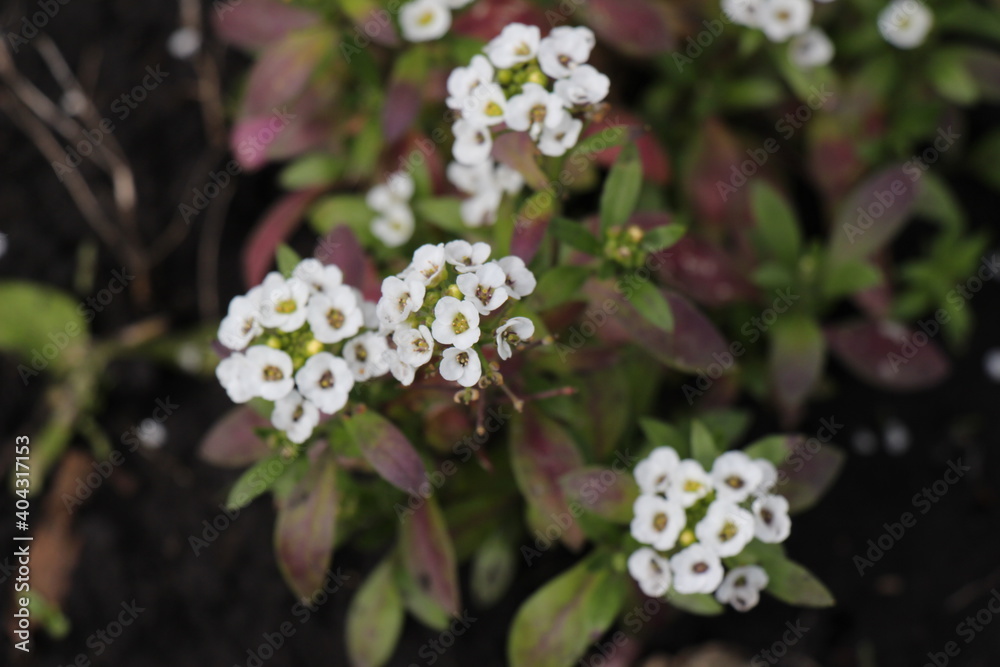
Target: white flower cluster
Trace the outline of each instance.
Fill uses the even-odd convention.
[[[834,56],[834,47],[830,39],[822,29],[810,26],[813,13],[813,0],[722,0],[722,9],[732,22],[761,30],[770,41],[782,43],[792,38],[789,47],[789,56],[793,63],[802,68],[818,67],[828,64]],[[833,0],[814,0],[824,4]]]
[[[934,23],[934,18],[931,11],[922,0],[894,0],[880,14],[878,18],[878,29],[885,40],[897,48],[910,49],[920,46],[924,42]]]
[[[634,517],[631,523],[631,536],[644,545],[628,558],[628,569],[644,593],[653,597],[664,596],[672,587],[679,594],[714,594],[718,600],[744,612],[759,602],[759,593],[768,583],[766,572],[757,566],[734,567],[727,573],[722,559],[736,557],[754,539],[767,543],[781,543],[789,536],[791,527],[787,501],[783,496],[769,494],[777,480],[777,470],[765,459],[752,459],[741,451],[726,452],[717,458],[710,473],[693,459],[680,460],[674,448],[660,446],[635,467],[634,476],[641,492],[634,504]]]
[[[413,234],[415,226],[415,218],[410,203],[414,193],[414,182],[410,174],[400,171],[392,174],[387,178],[386,183],[374,186],[366,195],[366,205],[378,214],[371,223],[371,230],[374,236],[391,248],[398,247],[409,241]]]
[[[447,80],[447,106],[462,115],[453,125],[455,165],[448,168],[449,179],[462,191],[472,195],[475,201],[463,209],[463,218],[471,227],[493,223],[503,192],[517,193],[523,185],[520,176],[503,166],[497,167],[492,160],[493,132],[505,129],[528,133],[543,155],[561,157],[578,142],[583,127],[582,114],[605,99],[610,89],[610,79],[587,63],[596,41],[593,32],[585,27],[556,27],[543,39],[539,27],[512,22],[484,47],[484,55],[475,55],[468,66],[454,69]]]
[[[390,374],[406,387],[414,381],[417,369],[430,363],[435,355],[435,342],[444,346],[437,366],[442,377],[470,388],[483,376],[480,353],[474,348],[483,336],[481,319],[494,313],[509,299],[517,300],[534,292],[536,278],[517,256],[489,262],[491,248],[486,244],[455,241],[447,244],[421,246],[404,273],[384,279],[380,301],[366,302],[359,290],[344,284],[341,269],[310,258],[302,261],[288,278],[277,272],[269,273],[262,284],[233,299],[218,331],[218,340],[233,353],[219,363],[215,373],[232,401],[242,404],[256,397],[275,402],[271,420],[292,442],[301,443],[308,439],[324,414],[334,415],[345,406],[354,384]],[[526,317],[513,317],[489,327],[500,359],[510,359],[514,346],[534,335],[534,324]],[[446,285],[449,265],[458,274],[455,283]]]
[[[423,42],[438,39],[445,35],[452,25],[452,10],[463,8],[473,0],[414,0],[404,5],[400,10],[399,17],[400,28],[405,39],[412,42]]]

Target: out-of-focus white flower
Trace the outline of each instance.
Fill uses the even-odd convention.
[[[507,101],[506,97],[501,87],[494,83],[483,83],[473,89],[469,95],[464,99],[461,111],[463,118],[475,127],[489,127],[503,122]]]
[[[567,106],[585,106],[598,103],[606,98],[610,90],[610,79],[590,65],[581,65],[576,67],[568,78],[556,81],[554,88],[555,95],[564,100]]]
[[[319,421],[319,410],[312,402],[306,399],[298,392],[293,390],[286,396],[276,401],[271,417],[272,424],[277,428],[284,431],[289,439],[295,443],[300,444],[306,441],[312,433]]]
[[[818,28],[813,28],[793,38],[789,45],[789,56],[792,63],[801,68],[812,68],[827,65],[834,57],[834,47],[832,42],[825,32]]]
[[[524,179],[520,172],[504,164],[498,164],[495,171],[495,175],[496,185],[504,192],[508,194],[517,194],[524,187]]]
[[[240,353],[234,353],[220,362],[216,368],[216,376],[232,401],[236,403],[245,403],[256,395],[256,386],[250,379],[251,367],[245,356]]]
[[[471,387],[476,385],[482,374],[482,366],[478,355],[474,350],[451,347],[443,351],[439,370],[442,377],[447,380],[457,382],[464,387]]]
[[[671,584],[671,574],[669,562],[654,550],[648,547],[641,547],[631,554],[627,561],[628,572],[636,581],[644,594],[651,597],[657,598],[666,594]]]
[[[412,237],[415,227],[415,222],[413,212],[408,206],[396,204],[388,208],[372,220],[371,227],[372,234],[388,247],[393,248],[401,246]]]
[[[341,285],[324,294],[317,293],[310,298],[307,310],[307,319],[315,339],[326,344],[336,343],[356,335],[364,325],[364,317],[359,305],[358,298],[353,289],[343,285]]]
[[[145,418],[140,423],[136,431],[140,444],[149,449],[159,449],[166,443],[167,437],[167,430],[161,421],[153,418]]]
[[[633,474],[642,493],[649,494],[660,493],[664,494],[668,492],[671,479],[680,462],[677,452],[671,447],[662,446],[655,449],[644,459],[636,465]]]
[[[686,523],[686,515],[684,509],[679,503],[665,499],[658,495],[642,494],[635,500],[633,507],[634,515],[630,525],[631,535],[642,544],[647,544],[662,552],[674,547],[680,534]]]
[[[878,18],[878,29],[885,40],[897,48],[906,49],[911,49],[923,44],[934,23],[934,18],[931,11],[922,0],[895,0],[881,12]]]
[[[417,280],[404,280],[391,276],[384,279],[381,288],[382,296],[377,305],[377,313],[381,324],[388,329],[392,329],[396,325],[404,321],[422,306],[426,290],[424,284]]]
[[[730,557],[739,554],[754,537],[754,517],[751,513],[735,504],[720,500],[716,500],[710,505],[706,515],[696,526],[695,533],[700,543],[717,553],[721,557]]]
[[[497,189],[491,188],[482,191],[462,201],[460,205],[460,213],[462,220],[467,226],[475,228],[491,225],[495,223],[503,194]]]
[[[310,293],[310,286],[295,278],[285,279],[279,272],[271,272],[265,278],[261,286],[259,308],[259,321],[264,328],[277,328],[284,332],[291,332],[301,328],[306,319],[306,308]]]
[[[789,507],[787,499],[779,495],[766,495],[758,498],[753,502],[752,509],[755,521],[755,535],[761,542],[770,543],[779,543],[785,541],[790,534],[791,526],[791,520],[788,513]]]
[[[285,396],[294,389],[293,366],[291,357],[283,351],[261,345],[249,347],[245,353],[247,364],[247,381],[250,389],[255,396],[259,396],[270,401],[275,401]]]
[[[694,543],[676,554],[669,560],[673,574],[673,585],[675,590],[681,594],[713,593],[721,584],[724,574],[724,569],[722,563],[717,554],[700,543]]]
[[[447,89],[449,96],[446,100],[447,107],[458,110],[464,109],[466,100],[478,86],[492,83],[494,75],[494,68],[486,56],[476,54],[471,60],[467,67],[457,67],[451,72],[447,81]]]
[[[446,263],[443,244],[425,244],[417,249],[414,253],[411,264],[401,277],[405,276],[406,280],[419,280],[425,285],[430,285],[441,275]]]
[[[455,267],[457,272],[462,273],[474,271],[488,261],[492,249],[488,244],[481,242],[473,244],[463,240],[457,240],[445,244],[445,253],[446,261]]]
[[[811,0],[764,0],[759,12],[759,27],[772,42],[783,42],[793,36],[805,32],[808,28],[812,17],[813,9]]]
[[[389,371],[396,380],[403,386],[409,386],[413,383],[416,373],[416,368],[402,360],[396,350],[388,350],[385,357]]]
[[[389,371],[386,354],[389,349],[385,338],[371,332],[366,332],[348,341],[342,351],[343,357],[357,382],[362,382],[385,374]]]
[[[456,283],[466,300],[472,303],[481,315],[488,315],[506,302],[508,295],[505,285],[506,279],[506,274],[496,262],[491,262],[477,268],[474,272],[462,274],[457,277]]]
[[[749,565],[734,568],[728,572],[715,594],[716,599],[723,604],[729,604],[738,611],[745,612],[757,606],[760,598],[760,592],[769,584],[769,577],[764,569],[755,565]]]
[[[562,98],[549,92],[539,84],[529,82],[524,84],[521,93],[512,97],[508,102],[504,120],[509,128],[516,131],[528,131],[531,137],[536,140],[544,128],[556,128],[561,124],[566,114]]]
[[[508,360],[512,355],[512,347],[515,347],[523,341],[529,340],[534,334],[535,329],[534,324],[529,318],[523,317],[512,317],[497,329],[496,334],[496,343],[498,354],[502,360]]]
[[[770,492],[776,484],[778,479],[778,475],[776,467],[769,461],[765,459],[754,459],[753,463],[761,472],[761,483],[756,487],[752,493],[757,494],[762,494]]]
[[[759,17],[761,5],[768,0],[722,0],[722,11],[734,23],[748,27],[756,28],[759,27]]]
[[[667,494],[670,498],[675,499],[685,508],[690,507],[699,500],[707,495],[712,488],[711,480],[700,463],[692,459],[683,459],[676,467],[670,476]]]
[[[220,343],[231,350],[242,350],[255,338],[264,332],[260,322],[260,305],[255,298],[247,296],[236,296],[230,302],[226,317],[221,321],[217,336]]]
[[[533,293],[537,283],[535,276],[526,266],[523,260],[519,257],[513,255],[499,259],[498,263],[507,276],[505,284],[510,298],[518,300]]]
[[[754,490],[759,487],[763,478],[763,473],[746,454],[740,451],[729,451],[719,456],[715,461],[711,472],[711,476],[718,498],[735,503],[740,503],[747,499]]]
[[[320,260],[313,258],[308,258],[301,261],[293,271],[292,276],[309,285],[313,293],[327,293],[343,284],[343,274],[339,267],[332,265],[324,265]]]
[[[527,62],[536,57],[541,39],[540,31],[537,26],[530,26],[519,23],[513,23],[506,26],[497,37],[492,40],[484,47],[484,51],[494,65],[500,69],[508,69],[522,63]]]
[[[566,115],[560,125],[554,128],[545,128],[541,133],[538,144],[538,148],[543,155],[558,157],[564,155],[568,150],[576,145],[583,127],[582,121]]]
[[[167,42],[167,50],[173,57],[182,60],[187,59],[197,53],[201,46],[202,40],[201,33],[193,28],[189,27],[180,27],[169,35]]]
[[[407,40],[413,42],[420,42],[438,39],[446,34],[452,23],[451,9],[441,0],[412,0],[401,8],[399,14],[399,21],[403,37]]]
[[[446,169],[446,175],[449,181],[458,189],[467,194],[473,195],[487,189],[496,189],[495,167],[491,159],[470,165],[466,165],[458,162],[450,162]]]
[[[332,415],[340,411],[347,403],[349,394],[355,383],[353,374],[345,361],[327,352],[321,352],[308,359],[295,375],[296,384],[299,392],[316,406],[321,412]]]
[[[562,26],[553,29],[548,36],[541,40],[538,52],[539,65],[544,73],[548,76],[556,79],[567,78],[576,67],[587,62],[596,42],[594,34],[589,28]]]
[[[439,300],[435,307],[435,319],[432,324],[431,330],[435,340],[444,345],[452,345],[461,349],[469,349],[480,339],[481,333],[479,328],[480,318],[479,313],[473,304],[467,301],[460,301],[454,297],[446,296]]]
[[[415,190],[415,186],[412,176],[405,172],[400,171],[390,175],[384,184],[377,185],[371,188],[366,195],[366,203],[368,207],[378,212],[384,213],[396,206],[409,204]]]
[[[393,340],[400,360],[405,363],[416,368],[422,366],[431,360],[434,350],[434,340],[428,327],[420,324],[418,328],[401,327],[393,333]]]
[[[453,154],[457,162],[466,165],[475,165],[487,161],[490,157],[493,144],[492,134],[487,127],[474,124],[461,118],[453,125],[452,130],[455,137],[453,148]]]

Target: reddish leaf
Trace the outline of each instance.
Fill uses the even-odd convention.
[[[345,225],[339,225],[320,241],[314,255],[324,263],[337,265],[343,273],[345,284],[358,288],[367,300],[377,301],[381,294],[381,281],[376,268],[360,244],[351,228]]]
[[[259,49],[279,40],[289,32],[316,24],[320,20],[314,12],[291,7],[275,0],[243,0],[236,3],[220,3],[215,6],[211,19],[216,34],[224,41],[249,50]]]
[[[395,81],[389,87],[382,111],[382,126],[386,142],[391,144],[401,138],[411,126],[419,113],[422,101],[420,89],[414,84],[406,81]]]
[[[230,146],[235,158],[241,167],[248,171],[257,170],[271,160],[283,160],[323,146],[330,140],[333,125],[322,107],[323,103],[318,93],[312,90],[307,90],[292,102],[278,106],[259,114],[245,117],[235,123],[230,133]]]
[[[611,468],[605,468],[598,466],[587,466],[565,474],[559,480],[565,497],[572,502],[576,502],[594,514],[619,523],[628,523],[633,518],[633,504],[639,493],[638,488],[629,470],[625,468],[618,472]]]
[[[917,183],[897,165],[883,170],[862,182],[843,203],[831,230],[830,251],[833,261],[848,259],[864,259],[888,244],[899,232],[907,221],[916,202],[917,192]]]
[[[355,2],[343,3],[342,8],[354,17],[356,26],[352,34],[345,35],[344,45],[362,49],[367,46],[367,39],[382,46],[393,47],[399,46],[400,40],[394,24],[384,9],[375,0],[359,4]],[[345,54],[354,52],[345,47]]]
[[[255,462],[269,453],[267,445],[253,430],[257,428],[270,427],[270,422],[247,405],[235,407],[215,423],[200,443],[198,453],[200,459],[214,465],[226,467],[242,467]]]
[[[309,600],[324,585],[330,566],[333,551],[335,526],[339,511],[340,499],[336,486],[336,468],[331,456],[323,454],[308,470],[300,481],[283,497],[276,497],[277,515],[274,540],[279,567],[294,592],[302,599]]]
[[[511,240],[510,253],[524,259],[525,263],[530,263],[538,251],[555,211],[555,201],[550,193],[543,191],[534,194],[527,199],[519,212]]]
[[[733,258],[720,248],[696,237],[686,236],[669,249],[654,255],[661,264],[657,271],[663,281],[676,287],[695,300],[709,306],[721,306],[737,301],[744,301],[755,297],[757,290],[746,278],[746,273],[738,269]]]
[[[829,202],[839,202],[865,171],[865,163],[860,152],[860,143],[845,125],[845,118],[838,116],[817,116],[807,127],[808,157],[808,166],[810,174]]]
[[[456,14],[452,28],[453,33],[487,41],[498,35],[506,25],[514,22],[539,26],[543,31],[543,36],[549,28],[549,24],[541,10],[525,0],[478,0],[465,10]]]
[[[749,228],[752,224],[749,206],[749,188],[745,187],[748,180],[740,170],[742,163],[752,159],[745,153],[745,148],[721,121],[713,118],[708,120],[698,134],[698,138],[689,160],[686,188],[693,198],[696,220],[714,225],[735,229]],[[760,178],[758,171],[752,178]]]
[[[655,55],[672,50],[676,44],[671,18],[665,5],[649,0],[590,0],[586,3],[584,14],[586,21],[594,30],[601,41],[606,41],[624,53],[642,57]]]
[[[401,490],[417,495],[417,490],[426,479],[426,473],[423,463],[413,446],[403,433],[392,423],[372,410],[366,410],[345,419],[345,424],[348,432],[363,455],[381,477]]]
[[[400,531],[400,553],[405,570],[421,591],[429,596],[439,607],[452,616],[457,616],[460,610],[460,595],[457,571],[457,561],[452,541],[443,515],[435,499],[428,497],[421,507],[403,521]]]
[[[939,383],[950,371],[950,362],[937,344],[922,331],[913,332],[901,324],[890,322],[860,321],[827,328],[825,332],[827,341],[836,357],[858,376],[874,385],[889,389],[904,391],[925,389]]]
[[[326,28],[292,33],[265,49],[251,70],[245,94],[242,100],[242,116],[249,117],[272,113],[275,108],[287,104],[303,92],[321,60],[329,55],[334,39],[333,34]]]
[[[592,124],[585,133],[585,138],[602,132],[611,141],[623,131],[630,133],[629,141],[637,145],[642,163],[644,179],[657,184],[665,184],[670,180],[671,168],[669,158],[663,147],[652,133],[646,131],[644,122],[638,117],[624,110],[615,109],[613,117],[606,118],[601,122]],[[621,144],[606,149],[596,154],[596,161],[603,166],[609,167],[614,163],[622,149]]]
[[[523,495],[538,513],[543,522],[555,525],[562,529],[561,540],[574,551],[583,545],[585,538],[582,531],[570,515],[568,504],[559,481],[563,475],[579,468],[584,464],[576,443],[564,428],[535,409],[528,407],[519,419],[512,420],[510,431],[511,463],[517,483]]]
[[[547,178],[540,168],[537,161],[540,153],[528,134],[524,132],[508,132],[497,137],[493,146],[493,158],[519,172],[524,178],[526,183],[534,190],[546,190],[549,186]]]
[[[771,333],[770,370],[771,383],[779,406],[788,422],[795,420],[801,407],[821,377],[826,351],[822,332],[814,320],[805,316],[786,314],[776,321]]]
[[[773,491],[788,498],[790,512],[797,513],[811,508],[827,491],[839,475],[845,460],[845,454],[833,444],[820,442],[815,438],[807,439],[801,436],[789,436],[786,440],[787,453],[778,467],[778,480]]]
[[[314,199],[321,193],[323,189],[315,188],[292,193],[285,196],[269,209],[255,227],[244,247],[243,256],[244,279],[247,286],[253,286],[259,284],[272,266],[276,249],[281,243],[285,242],[300,223],[305,212]]]

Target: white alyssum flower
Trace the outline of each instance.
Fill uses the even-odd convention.
[[[667,495],[671,498],[679,501],[683,507],[688,508],[707,495],[712,489],[711,479],[699,462],[692,459],[683,459],[669,476]]]
[[[724,569],[721,561],[717,554],[700,543],[694,543],[671,557],[670,563],[673,574],[673,585],[675,590],[681,594],[713,593],[721,584],[724,574]]]
[[[745,612],[757,606],[760,598],[760,592],[768,586],[769,578],[764,568],[754,565],[735,567],[727,573],[722,583],[715,593],[716,599],[723,604],[729,604],[738,611]]]
[[[668,592],[671,584],[671,572],[669,562],[654,550],[648,547],[641,547],[631,554],[627,561],[628,571],[638,584],[640,589],[645,595],[656,598],[663,596]]]
[[[470,94],[463,100],[462,110],[462,117],[472,125],[478,127],[490,127],[504,122],[504,116],[507,104],[507,99],[502,89],[498,84],[490,82],[481,84],[472,90]]]
[[[399,277],[409,280],[417,280],[428,286],[435,283],[444,270],[446,264],[444,244],[426,244],[415,250],[410,266]]]
[[[502,268],[494,261],[477,268],[474,272],[461,274],[457,277],[456,283],[466,300],[472,303],[481,315],[487,315],[496,310],[506,302],[508,295],[505,285],[506,281],[506,275]]]
[[[356,335],[365,324],[363,313],[359,305],[359,297],[351,287],[341,285],[331,289],[326,293],[317,293],[310,298],[307,310],[307,319],[314,337],[319,341],[326,344],[336,343]]]
[[[312,402],[306,399],[298,392],[294,390],[282,398],[276,401],[271,417],[272,424],[277,428],[284,431],[289,439],[295,443],[300,444],[306,441],[312,433],[319,422],[319,410]]]
[[[440,0],[412,0],[401,8],[399,12],[399,21],[403,37],[407,40],[413,42],[422,42],[438,39],[445,35],[451,26],[452,22],[451,12],[448,6]]]
[[[667,493],[669,489],[671,478],[674,474],[680,462],[677,452],[671,447],[662,446],[655,449],[644,459],[636,465],[633,474],[641,492],[645,494]]]
[[[508,194],[518,194],[524,186],[524,179],[520,172],[504,164],[498,164],[495,171],[495,181],[500,190]]]
[[[217,336],[220,343],[231,350],[241,350],[247,347],[253,339],[263,333],[263,328],[260,322],[260,305],[256,298],[248,296],[236,296],[230,302],[226,317],[221,321]]]
[[[510,298],[518,300],[533,293],[537,285],[537,281],[533,273],[526,266],[523,260],[519,257],[512,255],[499,259],[498,263],[507,276],[505,284]]]
[[[502,360],[508,360],[512,355],[512,349],[522,342],[530,339],[534,334],[535,329],[534,324],[528,317],[512,317],[496,330],[496,345],[498,354]]]
[[[766,0],[722,0],[722,11],[734,23],[748,27],[755,28],[759,27],[759,19],[761,7]]]
[[[813,28],[793,38],[789,45],[789,57],[792,63],[801,68],[805,69],[824,66],[830,63],[834,55],[834,47],[832,42],[825,32],[818,28]]]
[[[299,392],[322,412],[331,415],[340,411],[347,403],[349,394],[355,383],[354,375],[344,360],[327,352],[321,352],[310,357],[295,375],[296,384]]]
[[[434,340],[428,327],[420,324],[418,328],[400,327],[394,332],[392,337],[399,359],[404,363],[417,368],[426,364],[431,360],[434,350]]]
[[[492,40],[484,47],[484,51],[494,66],[500,69],[508,69],[522,63],[527,62],[536,57],[541,39],[540,31],[537,26],[531,26],[519,23],[513,23],[506,26],[497,37]]]
[[[342,354],[356,381],[361,382],[384,375],[389,371],[386,355],[389,349],[385,337],[370,332],[366,332],[348,341],[344,346]]]
[[[443,351],[439,370],[442,377],[447,380],[457,382],[464,387],[471,387],[477,384],[482,375],[482,369],[480,357],[475,350],[452,347]]]
[[[415,190],[415,184],[411,175],[403,170],[390,174],[384,184],[377,185],[371,188],[366,195],[366,203],[368,207],[378,212],[384,213],[388,211],[394,206],[402,205],[407,206],[412,198]]]
[[[410,386],[415,379],[416,372],[416,368],[402,360],[396,350],[387,350],[385,360],[388,366],[389,371],[396,380],[403,386]]]
[[[401,246],[411,239],[415,228],[415,221],[413,213],[409,206],[400,204],[392,204],[371,221],[371,230],[373,235],[388,247],[393,248]]]
[[[320,260],[313,258],[308,258],[301,261],[292,272],[293,277],[309,285],[313,294],[319,293],[328,294],[334,289],[343,285],[343,274],[339,267],[332,265],[324,265]]]
[[[540,68],[547,76],[557,79],[569,77],[576,67],[587,62],[596,42],[594,34],[589,28],[562,26],[553,29],[548,36],[541,40],[538,51],[538,60]]]
[[[260,289],[260,312],[259,323],[266,328],[276,328],[284,332],[296,331],[306,322],[306,307],[310,294],[310,286],[297,278],[285,279],[279,272],[271,272],[265,278]]]
[[[716,499],[709,507],[706,516],[695,526],[695,533],[700,543],[712,550],[721,557],[730,557],[739,554],[754,537],[754,517],[751,513],[735,504]]]
[[[446,171],[446,177],[456,188],[464,193],[472,195],[487,189],[497,189],[495,173],[495,165],[491,159],[471,165],[467,165],[454,161],[448,164]],[[458,243],[457,240],[450,243]]]
[[[463,240],[456,240],[445,244],[445,257],[447,262],[456,268],[456,272],[463,273],[476,270],[487,262],[492,251],[488,243],[478,242],[473,244]]]
[[[249,389],[255,395],[270,401],[275,401],[285,396],[294,389],[293,366],[291,357],[283,351],[261,345],[249,347],[245,353],[247,364],[247,380]]]
[[[789,503],[785,497],[778,495],[766,495],[756,498],[752,505],[752,510],[755,521],[755,535],[761,542],[770,543],[780,543],[785,541],[791,533],[791,520],[788,513]]]
[[[715,460],[711,473],[713,484],[719,499],[737,503],[744,502],[760,484],[763,478],[763,474],[760,468],[744,453],[740,451],[729,451],[721,455]]]
[[[475,165],[487,161],[490,157],[493,145],[492,133],[487,126],[478,125],[464,119],[460,119],[452,125],[452,131],[455,138],[453,146],[453,155],[456,161],[465,165]]]
[[[422,282],[417,280],[403,280],[397,277],[391,276],[384,279],[381,288],[381,298],[377,305],[377,313],[381,324],[387,329],[391,329],[408,318],[414,312],[418,311],[423,304],[426,288]]]
[[[245,403],[256,395],[256,385],[250,381],[251,367],[245,356],[240,353],[234,353],[220,362],[216,368],[216,376],[232,401],[236,403]]]
[[[765,459],[754,459],[753,463],[761,471],[761,481],[752,493],[758,495],[770,492],[776,484],[778,479],[778,473],[776,467],[769,461]]]
[[[590,65],[581,65],[574,69],[571,75],[567,78],[556,81],[554,88],[555,95],[564,100],[567,106],[585,106],[599,103],[606,98],[610,90],[610,79]]]
[[[532,139],[536,140],[544,128],[556,128],[561,124],[566,114],[563,99],[559,96],[548,91],[539,84],[529,82],[524,84],[521,93],[512,97],[508,102],[504,120],[509,128],[516,131],[528,131]]]
[[[809,27],[813,11],[813,6],[811,0],[764,0],[759,13],[759,27],[772,42],[783,42],[793,36],[805,32]]]
[[[496,222],[498,211],[502,198],[502,193],[497,189],[487,189],[462,201],[460,205],[460,214],[463,222],[469,227],[476,228],[491,225]]]
[[[583,125],[582,121],[566,115],[560,125],[554,128],[544,128],[539,138],[538,147],[543,155],[558,157],[563,155],[577,144]]]
[[[471,60],[468,66],[455,68],[450,74],[447,81],[447,89],[449,96],[446,100],[446,104],[450,109],[463,110],[466,100],[478,86],[492,83],[494,76],[494,67],[484,55],[476,54]]]
[[[480,318],[479,312],[473,304],[467,301],[460,301],[454,297],[446,296],[439,300],[435,307],[435,319],[432,324],[431,330],[435,340],[444,345],[452,345],[461,349],[469,349],[481,338],[481,332],[479,328]]]
[[[665,499],[658,495],[642,494],[635,500],[633,507],[634,515],[630,525],[631,535],[641,543],[650,545],[659,551],[665,551],[674,547],[680,534],[686,523],[686,515],[684,509],[679,503]]]
[[[902,49],[911,49],[923,44],[934,23],[934,18],[931,11],[922,0],[895,0],[880,13],[878,19],[878,29],[884,39],[892,45]]]

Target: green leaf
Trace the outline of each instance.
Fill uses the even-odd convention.
[[[717,449],[711,434],[705,426],[699,421],[696,420],[691,422],[690,431],[690,442],[691,456],[703,466],[706,470],[710,470],[714,461],[720,453]]]
[[[820,608],[829,607],[835,605],[835,600],[829,590],[810,572],[804,567],[788,559],[780,558],[761,564],[768,573],[769,583],[765,590],[775,597],[789,604],[798,606]]]
[[[282,170],[279,176],[279,181],[284,190],[295,191],[331,184],[343,173],[344,163],[340,158],[329,154],[318,153],[306,155],[297,159]]]
[[[612,570],[606,556],[596,552],[551,581],[529,598],[518,611],[512,623],[508,646],[509,664],[513,667],[571,667],[583,656],[592,642],[609,628],[621,610],[628,588],[622,575]]]
[[[586,300],[585,295],[580,294],[580,288],[592,274],[592,270],[587,266],[559,266],[543,273],[531,298],[537,310],[542,311],[555,307],[574,300]]]
[[[828,265],[823,279],[822,288],[825,297],[832,300],[852,295],[875,286],[880,285],[883,281],[883,275],[879,268],[862,259],[849,259],[839,263]]]
[[[700,413],[699,418],[710,433],[719,450],[723,451],[731,447],[744,434],[752,419],[752,414],[749,410],[729,409],[713,409]]]
[[[405,617],[402,596],[396,584],[393,569],[393,558],[387,557],[373,570],[353,598],[347,613],[346,636],[347,649],[352,667],[381,667],[389,661],[401,634]]]
[[[600,200],[600,217],[602,229],[606,230],[613,226],[624,225],[634,211],[641,191],[643,176],[642,166],[637,147],[633,142],[623,147],[607,178]]]
[[[932,51],[928,65],[928,75],[933,86],[941,96],[960,105],[970,105],[978,99],[978,88],[975,79],[967,69],[962,51],[954,49]]]
[[[672,606],[680,610],[690,613],[703,616],[717,616],[723,614],[725,609],[712,595],[706,594],[680,594],[672,591],[668,594],[667,602]]]
[[[917,184],[897,166],[890,166],[861,182],[843,201],[830,231],[829,254],[832,262],[837,263],[854,258],[867,258],[892,241],[909,220],[916,198]]]
[[[602,244],[579,222],[557,217],[550,222],[549,230],[556,239],[575,249],[593,256],[601,256],[603,252]]]
[[[459,590],[456,555],[444,516],[435,498],[431,497],[409,516],[404,518],[399,534],[400,556],[404,569],[418,590],[449,616],[457,616],[460,611]]]
[[[651,447],[668,446],[674,448],[681,458],[689,457],[690,453],[690,446],[688,441],[678,429],[666,423],[650,418],[642,418],[640,422],[640,426]]]
[[[478,607],[487,608],[493,606],[501,599],[515,579],[519,562],[517,550],[507,537],[500,531],[493,531],[490,536],[476,551],[473,557],[470,578],[470,588],[473,599]]]
[[[801,248],[801,235],[798,222],[791,206],[779,192],[764,181],[756,180],[751,187],[751,205],[759,236],[766,251],[771,255],[788,265],[793,265],[798,259]]]
[[[806,440],[800,436],[787,439],[789,451],[784,460],[784,464],[778,466],[778,481],[774,491],[788,498],[790,514],[800,513],[812,507],[821,498],[837,479],[846,457],[842,450],[830,443],[820,443],[815,439]]]
[[[276,261],[278,269],[286,278],[290,277],[295,269],[302,260],[298,253],[289,246],[285,244],[280,244],[276,250]]]
[[[366,204],[364,197],[355,195],[335,195],[322,198],[313,206],[309,213],[309,221],[314,230],[322,235],[328,233],[336,227],[343,224],[347,225],[356,231],[367,230],[368,226],[375,214]]]
[[[817,385],[822,373],[826,352],[825,338],[818,322],[811,317],[794,313],[788,313],[776,321],[771,332],[771,345],[769,362],[771,383],[779,406],[790,415],[796,413]]]
[[[785,92],[782,86],[772,78],[762,77],[754,78],[741,78],[732,82],[727,86],[721,101],[726,108],[733,109],[756,109],[774,106],[784,100]]]
[[[657,285],[647,280],[637,284],[631,295],[630,302],[639,314],[650,323],[666,332],[673,332],[674,322],[671,306]]]
[[[626,524],[633,519],[633,505],[640,492],[633,477],[628,472],[618,473],[612,468],[597,466],[587,466],[565,474],[560,477],[560,484],[567,499],[578,504],[590,512],[615,523]]]
[[[979,139],[975,147],[973,147],[967,165],[970,172],[978,179],[988,184],[996,190],[1000,191],[1000,160],[997,160],[997,155],[1000,155],[1000,130],[994,130]]]
[[[415,202],[414,209],[419,219],[428,221],[443,230],[456,234],[464,235],[469,231],[461,217],[461,201],[454,197],[439,197],[419,200]]]
[[[966,221],[964,212],[956,197],[946,182],[937,175],[931,172],[924,172],[923,178],[916,205],[916,212],[923,216],[939,222],[946,228],[959,230],[965,227]]]
[[[241,509],[247,506],[256,498],[272,488],[280,477],[290,468],[291,462],[283,457],[281,453],[277,452],[260,460],[248,469],[239,477],[230,491],[225,506],[230,510]]]
[[[655,252],[670,248],[682,239],[686,233],[687,229],[684,225],[678,224],[670,224],[654,228],[644,233],[642,244],[643,249],[649,252]]]
[[[416,450],[404,434],[390,421],[373,410],[368,409],[343,419],[347,434],[367,461],[381,477],[399,489],[415,495],[417,490],[426,479],[426,469]]]
[[[89,331],[84,318],[86,313],[94,314],[85,304],[76,302],[66,293],[51,287],[35,283],[15,281],[0,282],[0,300],[6,312],[16,314],[4,316],[0,321],[0,349],[16,353],[24,360],[32,363],[32,369],[37,370],[49,366],[56,370],[63,370],[77,363],[83,346],[89,341]],[[54,355],[47,353],[46,348],[58,350]]]

